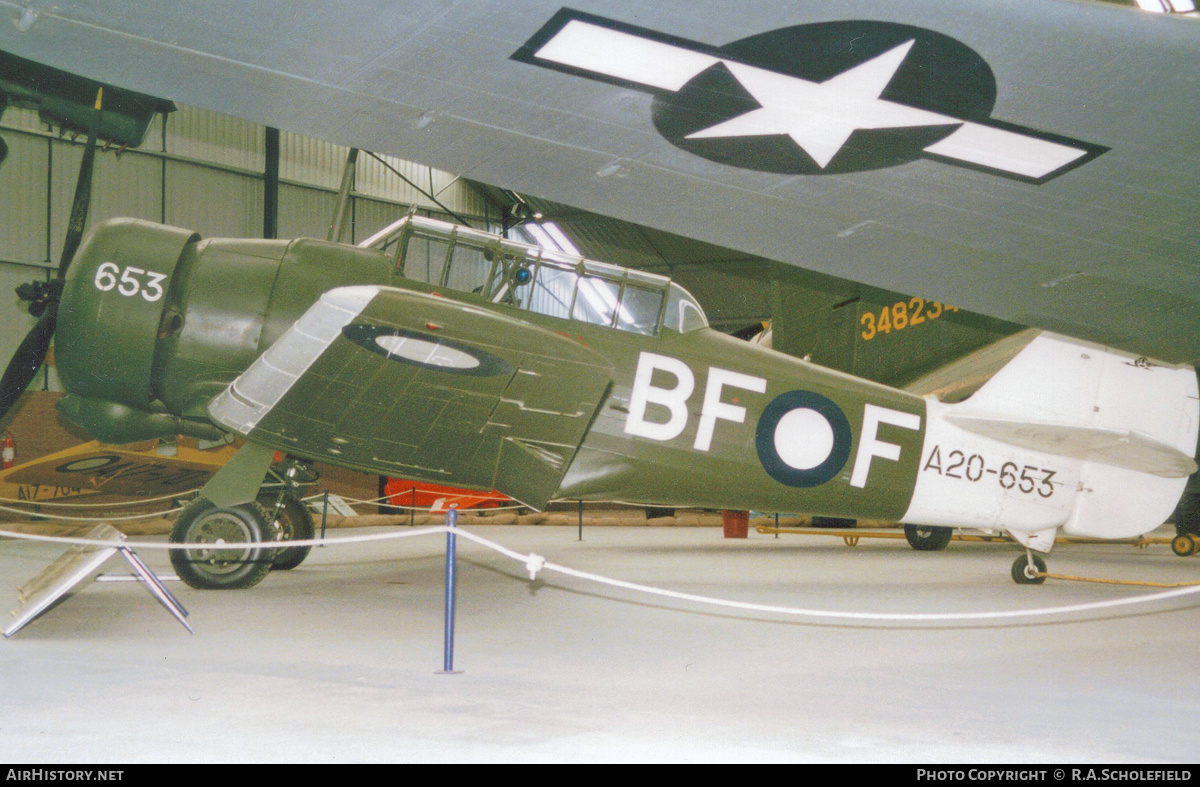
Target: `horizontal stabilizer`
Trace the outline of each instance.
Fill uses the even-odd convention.
[[[1187,476],[1197,468],[1191,460],[1196,448],[1198,411],[1197,375],[1190,366],[1169,367],[1096,345],[1046,333],[1037,337],[967,400],[954,406],[950,419],[960,427],[1004,441],[1063,456],[1078,458],[1171,478]]]
[[[938,515],[963,517],[957,508],[978,509],[975,519],[993,518],[1012,532],[1036,533],[1057,525],[1067,534],[1109,538],[1135,537],[1157,527],[1170,515],[1197,463],[1193,461],[1200,429],[1200,391],[1195,370],[1188,366],[1170,366],[1084,341],[1043,333],[1031,341],[966,400],[951,405],[931,400],[927,441],[934,441],[924,465],[931,475],[914,496],[913,515],[930,524]],[[961,477],[977,483],[973,500],[962,499],[962,487],[947,486]],[[983,483],[994,476],[997,484]]]
[[[951,413],[945,419],[965,430],[1007,443],[1062,456],[1096,462],[1139,471],[1166,478],[1183,478],[1197,471],[1197,463],[1188,455],[1176,448],[1130,430],[1100,427],[1085,427],[1043,423],[1035,423]]]

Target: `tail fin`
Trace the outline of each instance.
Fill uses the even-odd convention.
[[[1066,533],[1111,538],[1128,537],[1150,531],[1168,518],[1182,492],[1187,476],[1197,470],[1194,456],[1200,424],[1200,394],[1195,371],[1190,366],[1166,366],[1098,345],[1042,333],[968,399],[952,406],[931,402],[927,442],[963,445],[956,450],[980,455],[979,468],[988,466],[987,451],[997,457],[990,464],[1004,493],[996,500],[995,523],[1014,531],[1040,531],[1060,525]]]
[[[1192,458],[1196,448],[1199,405],[1196,376],[1191,367],[1167,367],[1098,346],[1042,334],[949,416],[952,422],[967,430],[1034,449],[1170,478],[1186,477],[1198,469]]]

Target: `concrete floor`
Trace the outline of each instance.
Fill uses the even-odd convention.
[[[442,668],[444,536],[320,548],[298,570],[273,573],[252,591],[202,592],[171,582],[197,633],[189,635],[137,583],[93,583],[0,645],[0,751],[9,762],[582,762],[1195,762],[1200,755],[1197,733],[1200,594],[1042,625],[900,627],[813,624],[774,614],[715,611],[547,574],[532,586],[521,565],[460,538],[455,666],[462,674],[436,674]],[[944,612],[1039,608],[1142,595],[1146,589],[1049,581],[1043,586],[1016,586],[1009,577],[1014,547],[955,543],[942,553],[915,553],[902,541],[864,541],[851,549],[835,538],[758,535],[727,541],[716,528],[586,528],[580,543],[574,528],[487,526],[470,529],[518,551],[534,551],[556,563],[621,579],[722,598],[796,607],[877,612]],[[1051,571],[1161,581],[1199,580],[1200,558],[1178,558],[1165,548],[1059,546],[1051,557]],[[0,604],[63,549],[58,546],[4,540],[0,545]],[[165,551],[141,551],[153,569],[169,571]],[[106,570],[125,570],[115,557]]]

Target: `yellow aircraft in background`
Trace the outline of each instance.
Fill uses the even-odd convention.
[[[84,498],[113,497],[142,499],[182,493],[201,487],[235,452],[237,448],[231,444],[203,450],[183,443],[160,446],[157,440],[119,446],[90,441],[0,471],[0,498],[19,502],[68,501]]]

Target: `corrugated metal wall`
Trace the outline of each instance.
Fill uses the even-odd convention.
[[[183,105],[167,119],[164,135],[161,117],[153,122],[143,145],[117,156],[115,150],[97,155],[89,225],[115,216],[131,216],[185,227],[206,236],[251,237],[262,236],[265,129],[245,121]],[[73,142],[50,133],[40,122],[35,112],[10,108],[4,113],[0,128],[10,152],[0,170],[0,362],[5,364],[34,322],[12,291],[17,285],[35,278],[45,278],[58,263],[83,149],[83,137]],[[379,157],[405,177],[399,176],[365,152],[358,157],[354,196],[343,241],[356,242],[404,214],[412,204],[445,219],[445,211],[411,184],[436,195],[436,201],[480,227],[485,211],[483,197],[469,185],[450,174],[386,156]],[[281,135],[278,223],[279,237],[327,237],[348,148],[286,132]]]
[[[9,155],[0,169],[0,260],[15,260],[42,262],[46,259],[46,229],[48,180],[47,173],[50,143],[41,138],[7,133],[4,137],[9,147]]]

